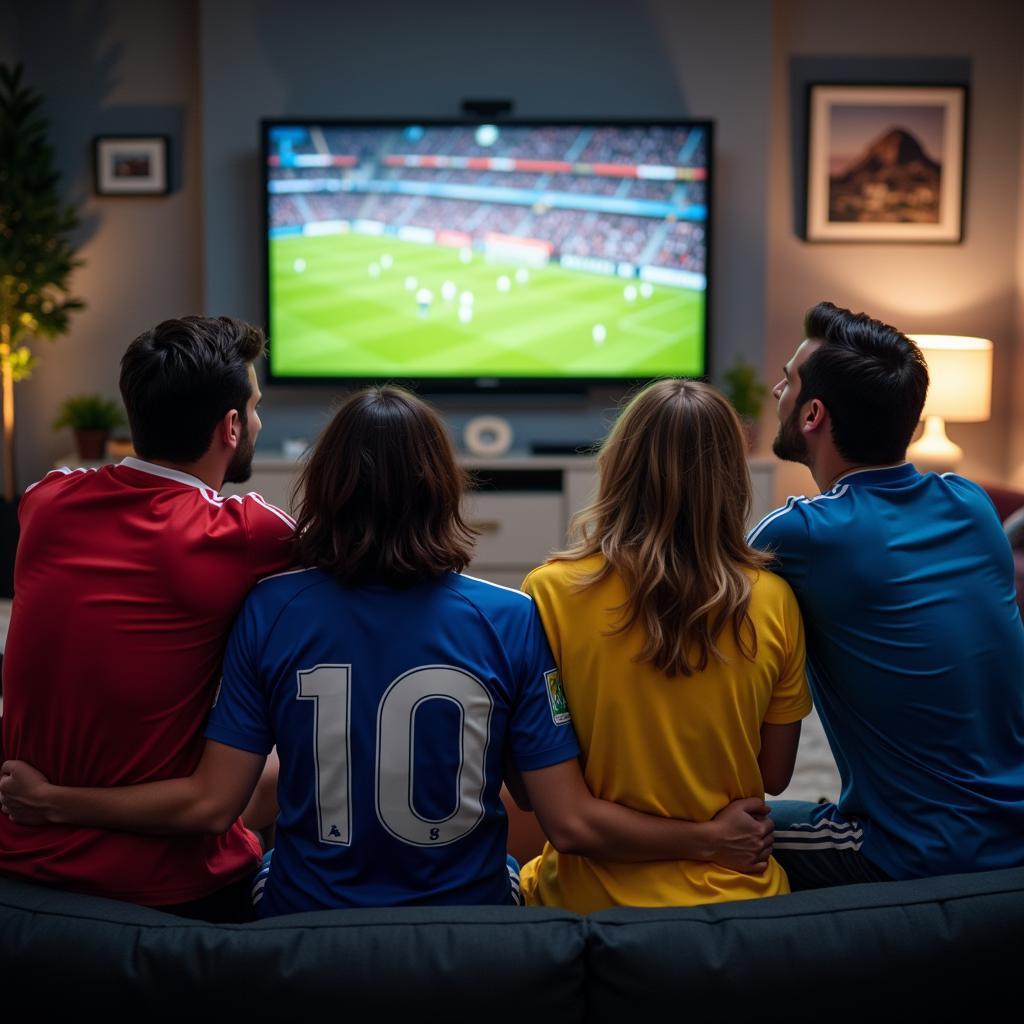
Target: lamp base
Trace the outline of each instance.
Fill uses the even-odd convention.
[[[963,449],[950,440],[946,434],[944,421],[941,416],[931,415],[926,418],[923,433],[917,442],[910,446],[907,452],[907,457],[920,471],[947,472],[955,469],[962,459]]]

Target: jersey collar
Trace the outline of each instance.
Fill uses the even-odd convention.
[[[158,465],[133,457],[125,457],[119,465],[138,471],[168,479],[208,492],[217,493],[216,489],[196,477],[186,473],[166,467]]]
[[[841,485],[882,485],[906,482],[920,475],[917,469],[912,463],[904,462],[896,465],[877,467],[871,467],[852,470],[839,476],[833,483],[830,492]]]

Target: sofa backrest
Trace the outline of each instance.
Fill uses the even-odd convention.
[[[689,908],[607,911],[584,918],[562,911],[507,908],[426,908],[308,913],[238,927],[186,921],[151,910],[0,879],[0,1011],[20,1007],[42,1020],[97,1008],[117,1018],[130,1010],[147,1022],[233,1015],[234,1020],[484,1022],[632,1024],[649,1020],[791,1020],[796,1013],[835,1020],[907,1019],[987,1019],[1009,999],[1017,1002],[1024,931],[1024,868],[1002,871],[824,890],[765,900]]]
[[[1003,871],[812,891],[777,898],[690,908],[604,911],[589,918],[587,943],[589,1020],[601,1024],[688,1017],[694,1020],[757,1021],[810,1017],[830,1021],[950,1020],[958,1009],[966,1012],[965,1020],[993,1020],[1001,998],[1015,992],[1024,948],[1024,868]]]
[[[13,998],[37,1019],[66,1018],[88,1006],[106,1011],[114,1021],[130,1010],[142,1021],[169,1020],[187,1024],[194,1018],[245,1022],[272,1019],[278,1022],[453,1021],[480,1024],[491,1021],[524,1024],[550,1020],[578,1024],[583,1018],[585,933],[580,918],[568,912],[497,907],[392,909],[335,911],[280,917],[248,925],[210,925],[114,901],[60,892],[0,878],[0,979],[10,979],[0,990],[0,1019],[15,1021],[3,1013]]]

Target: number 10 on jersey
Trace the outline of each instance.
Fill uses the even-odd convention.
[[[482,820],[485,767],[494,701],[486,687],[472,674],[451,666],[431,665],[417,667],[395,678],[382,695],[377,711],[375,774],[376,815],[382,826],[398,840],[416,846],[447,845],[467,835]],[[352,833],[350,720],[352,671],[350,665],[320,665],[298,672],[298,700],[313,702],[313,749],[320,842],[350,846]],[[445,700],[457,705],[460,720],[457,801],[453,812],[438,820],[417,812],[414,797],[415,722],[417,710],[429,700]]]

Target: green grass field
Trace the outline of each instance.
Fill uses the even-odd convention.
[[[401,377],[511,376],[520,377],[650,377],[668,374],[701,374],[704,293],[656,285],[648,298],[640,295],[638,282],[567,270],[555,265],[527,271],[528,281],[517,280],[517,265],[490,264],[476,251],[469,265],[461,262],[459,250],[383,237],[349,234],[326,236],[289,236],[271,239],[271,358],[274,375]],[[417,305],[416,292],[425,288],[434,296],[426,313]],[[471,321],[459,320],[467,290],[473,296]],[[457,295],[449,300],[442,296],[446,281],[455,285]],[[631,303],[623,294],[629,284],[639,293]],[[499,290],[500,277],[507,278],[507,290]]]

